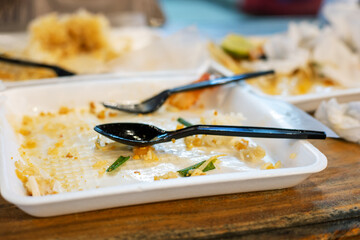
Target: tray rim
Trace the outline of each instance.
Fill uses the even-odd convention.
[[[11,163],[3,159],[3,155],[0,156],[0,186],[2,196],[8,201],[16,205],[27,206],[35,206],[39,205],[73,201],[87,199],[97,197],[101,197],[112,196],[127,193],[143,192],[164,189],[183,187],[187,186],[191,187],[220,183],[229,183],[250,180],[267,179],[291,176],[307,176],[313,173],[319,172],[326,168],[327,164],[327,158],[320,151],[307,141],[299,139],[299,143],[303,145],[314,157],[316,161],[309,165],[297,167],[269,170],[258,170],[254,176],[255,171],[231,173],[226,173],[211,175],[201,176],[201,178],[187,178],[169,179],[165,181],[157,181],[146,183],[144,182],[118,186],[105,187],[76,192],[72,192],[36,197],[19,195],[14,193],[9,187],[7,183],[11,178],[7,178],[7,170]],[[32,90],[25,87],[4,89],[1,93],[16,91],[23,88],[27,91]],[[30,88],[41,88],[45,86],[57,87],[52,83],[35,85]],[[1,152],[4,152],[4,134],[0,131]],[[57,84],[78,84],[81,82],[73,81],[59,82]],[[105,80],[114,81],[113,76]],[[91,76],[88,80],[93,81],[95,77]],[[1,120],[5,116],[1,112]],[[177,76],[180,78],[189,76]],[[243,91],[248,91],[245,87]],[[98,81],[100,85],[102,80]],[[159,76],[151,76],[155,78]]]

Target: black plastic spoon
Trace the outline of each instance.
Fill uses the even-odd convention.
[[[202,134],[213,135],[246,137],[267,138],[305,139],[325,139],[326,135],[325,132],[319,131],[273,128],[254,127],[242,126],[208,125],[195,125],[174,131],[166,131],[155,126],[141,123],[127,123],[112,123],[99,125],[95,126],[94,130],[99,133],[113,140],[127,145],[138,146],[143,146],[166,142],[176,139],[182,138],[193,135]]]

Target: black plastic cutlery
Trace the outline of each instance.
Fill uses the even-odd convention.
[[[150,145],[172,141],[172,139],[178,139],[193,135],[204,134],[210,135],[233,136],[244,137],[267,138],[305,139],[326,139],[326,135],[325,132],[319,131],[300,130],[294,129],[270,128],[259,127],[239,126],[215,125],[194,125],[179,130],[171,131],[166,131],[155,126],[141,123],[109,123],[95,126],[94,130],[99,133],[113,140],[127,145],[138,146],[143,146]]]
[[[104,107],[110,108],[116,110],[122,111],[130,113],[140,113],[144,114],[153,112],[160,108],[169,96],[173,94],[188,91],[195,90],[222,85],[228,84],[234,82],[271,74],[275,74],[273,70],[268,70],[270,71],[255,72],[232,76],[228,77],[224,77],[207,81],[199,82],[170,89],[165,90],[154,96],[137,104],[123,104],[103,103]]]

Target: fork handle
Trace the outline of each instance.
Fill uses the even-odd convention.
[[[187,91],[200,89],[209,87],[213,87],[239,81],[266,75],[276,73],[272,70],[268,70],[270,71],[263,71],[259,72],[247,73],[239,75],[235,75],[233,76],[220,78],[207,81],[204,81],[191,84],[178,87],[169,90],[171,94],[176,93]]]
[[[302,130],[294,129],[272,128],[259,127],[241,126],[235,126],[213,125],[194,125],[189,127],[178,130],[171,132],[172,138],[176,139],[181,138],[188,136],[200,134],[212,135],[231,136],[245,137],[266,138],[272,138],[295,139],[326,139],[326,133],[321,131]]]
[[[11,58],[7,57],[2,54],[0,54],[0,61],[9,63],[14,64],[31,67],[37,67],[46,68],[52,70],[56,73],[56,75],[60,77],[63,76],[71,76],[75,75],[75,73],[68,71],[60,67],[53,65],[44,64],[30,61]]]

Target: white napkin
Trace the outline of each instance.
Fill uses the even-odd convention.
[[[336,33],[346,42],[354,49],[360,54],[360,6],[357,0],[347,0],[344,1],[332,3],[325,5],[323,10],[323,14],[330,23],[333,28],[334,28]]]
[[[313,62],[317,63],[320,69],[321,73],[342,85],[346,87],[360,87],[360,55],[353,52],[351,50],[337,35],[331,28],[325,28],[317,38],[315,44],[312,54],[311,58]],[[359,27],[360,30],[360,24]]]
[[[315,118],[316,118],[336,132],[339,136],[349,141],[353,142],[360,143],[360,101],[340,104],[334,99],[330,99],[332,100],[322,102],[318,108],[315,113]]]
[[[295,70],[299,68],[304,67],[308,64],[310,53],[309,49],[304,47],[304,42],[307,42],[309,38],[312,39],[318,35],[318,28],[314,25],[303,23],[297,24],[293,23],[289,25],[288,32],[282,34],[274,35],[268,38],[264,45],[264,50],[267,60],[259,60],[251,62],[245,63],[245,65],[248,64],[251,69],[260,71],[263,70],[274,69],[278,73],[289,74]]]

